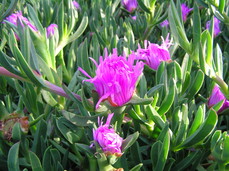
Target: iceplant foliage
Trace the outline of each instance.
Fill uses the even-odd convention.
[[[107,100],[111,105],[116,107],[118,106],[122,106],[128,102],[132,97],[135,91],[136,85],[139,78],[143,71],[144,63],[140,61],[136,61],[136,64],[134,64],[135,57],[131,54],[128,58],[125,56],[118,56],[117,49],[114,49],[112,54],[108,56],[107,50],[105,50],[105,59],[101,56],[98,65],[95,60],[91,58],[97,67],[96,72],[96,76],[93,78],[86,73],[83,69],[79,67],[79,70],[85,75],[91,79],[83,80],[93,84],[100,98],[96,105],[97,109],[102,101]]]
[[[98,123],[99,127],[97,129],[93,129],[93,137],[95,142],[97,142],[102,149],[105,154],[108,155],[113,155],[120,156],[122,155],[122,151],[121,147],[122,147],[123,138],[118,135],[115,131],[110,125],[111,120],[114,114],[114,113],[108,115],[107,120],[105,124],[102,123],[103,117],[100,121],[100,118],[98,118]]]

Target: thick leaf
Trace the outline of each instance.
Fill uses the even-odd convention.
[[[170,140],[169,131],[168,127],[165,127],[165,131],[166,129],[167,131],[165,134],[163,142],[159,153],[157,163],[155,167],[155,170],[159,171],[163,171],[163,170],[165,166],[168,155],[170,144]]]
[[[175,146],[175,150],[179,150],[183,148],[187,148],[197,144],[208,137],[211,134],[215,127],[217,123],[218,119],[216,112],[212,110],[211,109],[208,113],[207,119],[204,122],[191,136],[187,137],[187,138],[183,143],[176,147]]]
[[[8,155],[8,159],[7,161],[8,169],[10,171],[20,171],[19,166],[19,155],[18,157],[19,152],[19,148],[20,142],[16,143],[10,148]]]
[[[159,110],[158,111],[157,110],[158,114],[162,115],[164,114],[169,110],[173,103],[175,95],[175,84],[174,80],[171,80],[169,87],[169,91],[165,98],[160,106]]]
[[[191,84],[186,96],[188,99],[192,99],[193,98],[195,94],[197,94],[201,87],[203,83],[204,79],[204,73],[200,70],[199,69],[193,81],[192,80],[192,84]]]
[[[139,171],[143,165],[142,163],[139,164],[130,169],[130,171]]]
[[[95,123],[97,123],[98,119],[98,117],[100,117],[104,116],[104,114],[102,115],[103,114],[91,116],[83,116],[77,115],[73,113],[69,112],[63,110],[62,113],[64,117],[72,123],[77,126],[91,126]]]
[[[152,97],[154,94],[155,93],[159,91],[164,85],[165,84],[159,84],[153,87],[147,92],[147,96],[150,97]]]
[[[190,129],[189,130],[188,136],[192,135],[194,132],[195,134],[195,132],[203,122],[204,120],[205,115],[203,110],[201,106],[200,105],[195,115],[195,117]]]
[[[150,14],[151,13],[150,9],[148,9],[142,1],[143,0],[137,0],[138,4],[142,9],[143,10],[148,13]]]
[[[141,105],[143,105],[150,104],[153,100],[153,98],[141,98],[135,94],[134,94],[129,102],[125,104]]]
[[[124,141],[123,139],[122,148],[122,152],[124,152],[131,146],[132,146],[137,139],[139,135],[139,132],[134,132],[136,133],[129,135]]]
[[[43,171],[40,160],[39,159],[36,154],[31,151],[30,150],[29,154],[31,166],[33,171]]]
[[[181,170],[185,169],[189,166],[195,161],[197,157],[201,152],[199,150],[195,152],[193,152],[187,156],[185,158],[175,165],[176,166],[171,169],[173,170]]]

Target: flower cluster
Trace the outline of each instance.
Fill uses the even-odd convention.
[[[162,45],[160,45],[148,42],[149,41],[145,41],[144,45],[146,46],[143,48],[140,47],[140,44],[136,52],[135,52],[131,55],[134,55],[136,59],[139,59],[145,61],[145,62],[148,66],[154,70],[157,70],[159,66],[162,61],[170,61],[171,59],[170,54],[168,49],[171,44],[168,39],[169,35],[168,35],[165,41],[163,41]]]
[[[122,151],[121,146],[122,146],[123,138],[118,135],[113,128],[110,128],[109,129],[111,120],[114,114],[113,113],[108,115],[106,123],[103,125],[102,119],[98,118],[98,123],[99,127],[97,129],[93,129],[93,135],[94,141],[98,143],[106,155],[113,155],[120,156],[122,155]]]
[[[128,59],[124,56],[118,56],[117,49],[114,49],[112,55],[108,56],[106,51],[105,59],[102,58],[104,57],[100,57],[100,63],[99,65],[92,59],[97,67],[96,73],[96,77],[92,78],[81,68],[78,69],[84,74],[90,78],[91,79],[84,80],[93,84],[100,98],[97,104],[96,103],[96,108],[98,108],[100,103],[105,100],[109,101],[110,105],[115,106],[121,106],[128,102],[132,97],[135,91],[137,81],[142,73],[144,65],[143,62],[138,62],[138,60],[134,66],[134,60],[135,60],[134,56],[130,55]]]
[[[224,101],[222,106],[221,107],[218,112],[219,113],[228,108],[229,108],[229,99],[228,101],[222,92],[221,92],[219,87],[217,85],[213,88],[212,93],[208,101],[208,106],[211,107],[223,100]]]

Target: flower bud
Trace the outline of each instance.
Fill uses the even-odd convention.
[[[215,38],[221,31],[220,28],[220,20],[218,20],[215,16],[214,19],[214,34],[213,32]],[[208,21],[206,24],[206,29],[209,30],[211,21]]]
[[[122,0],[121,2],[125,9],[131,13],[136,9],[138,5],[137,0]]]
[[[151,43],[147,41],[145,41],[145,45],[144,49],[139,46],[136,52],[136,53],[131,54],[134,55],[136,59],[139,59],[145,61],[145,62],[148,66],[154,70],[157,70],[159,66],[162,61],[170,61],[171,59],[170,54],[168,49],[171,44],[168,39],[168,35],[165,42],[164,40],[161,46],[157,44]]]
[[[48,38],[53,35],[54,35],[55,31],[56,30],[54,29],[59,27],[55,24],[51,24],[47,27],[46,32],[48,33],[46,33]]]
[[[110,122],[114,114],[113,113],[108,115],[106,123],[103,125],[102,119],[98,118],[98,123],[99,127],[97,129],[93,129],[93,137],[95,142],[97,142],[102,149],[105,154],[108,155],[114,155],[118,157],[122,155],[121,146],[122,146],[123,138],[118,135],[113,128],[109,128],[110,126]]]

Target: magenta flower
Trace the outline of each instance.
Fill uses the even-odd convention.
[[[145,45],[144,49],[141,48],[139,44],[139,46],[136,52],[131,55],[134,55],[136,59],[139,59],[145,61],[145,62],[148,66],[154,70],[157,70],[159,66],[162,61],[170,61],[171,59],[170,54],[168,49],[171,44],[168,39],[169,35],[168,35],[165,42],[164,40],[161,46],[157,44],[151,43],[149,41],[145,41],[144,45]]]
[[[92,58],[92,60],[95,64],[97,66],[96,75],[93,79],[81,68],[78,69],[85,75],[91,79],[84,80],[93,84],[100,98],[97,104],[96,103],[96,108],[98,108],[100,103],[105,100],[108,100],[109,104],[113,106],[121,106],[127,103],[132,97],[135,91],[137,81],[142,73],[144,65],[143,62],[141,62],[137,61],[135,66],[134,63],[134,58],[133,56],[129,56],[128,60],[125,56],[118,56],[117,49],[114,49],[112,54],[109,57],[106,50],[105,60],[104,58],[100,57],[100,62],[99,66]]]
[[[74,6],[77,10],[80,10],[81,8],[78,2],[74,1],[72,1],[72,2]]]
[[[214,37],[215,37],[221,32],[220,27],[220,20],[218,20],[215,16],[214,18]],[[208,21],[206,24],[206,29],[209,30],[211,21]]]
[[[121,2],[125,9],[131,13],[136,9],[138,5],[137,0],[122,0]]]
[[[138,19],[137,18],[137,16],[132,16],[131,18],[134,20]]]
[[[161,23],[160,24],[161,27],[168,27],[169,25],[169,21],[167,19],[165,20]]]
[[[102,119],[98,118],[98,123],[99,127],[97,129],[93,129],[93,137],[95,142],[97,142],[102,149],[105,154],[108,155],[113,155],[120,156],[122,155],[122,151],[121,147],[122,147],[123,138],[118,135],[113,128],[109,128],[110,126],[110,122],[114,114],[113,113],[108,115],[106,123],[103,125]]]
[[[185,5],[187,4],[181,4],[181,8],[182,16],[183,21],[185,22],[187,19],[188,14],[194,9],[192,8],[187,8],[189,7]]]
[[[50,24],[46,29],[46,34],[48,38],[53,35],[54,35],[55,29],[56,28],[57,28],[59,27],[55,24]]]
[[[219,112],[219,113],[228,108],[229,108],[229,102],[224,95],[220,90],[220,89],[217,85],[213,88],[212,93],[208,101],[208,106],[211,107],[223,100],[224,102],[222,106],[221,107],[218,112]]]
[[[38,31],[36,27],[25,17],[23,16],[21,11],[17,11],[19,12],[14,13],[7,17],[6,18],[5,20],[15,25],[16,27],[17,25],[17,19],[19,19],[24,23],[31,29],[34,31]]]

